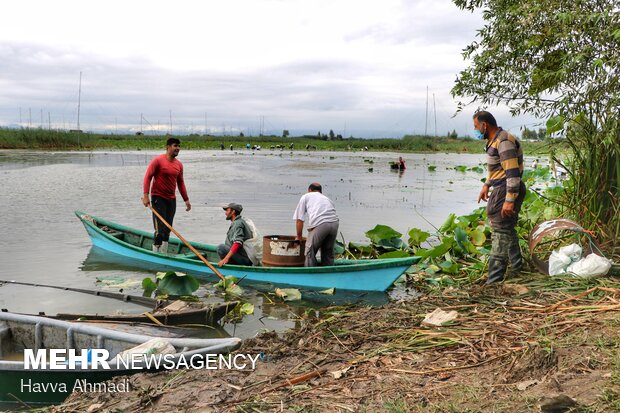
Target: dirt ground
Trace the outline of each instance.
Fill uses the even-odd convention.
[[[127,393],[75,393],[62,405],[50,408],[49,412],[359,412],[620,412],[620,281],[593,282],[586,287],[564,284],[553,289],[538,289],[535,283],[510,284],[486,289],[475,287],[467,291],[448,289],[415,301],[392,303],[380,308],[354,307],[325,308],[314,318],[307,319],[302,328],[282,335],[267,333],[245,342],[238,353],[263,354],[255,370],[181,370],[135,375],[130,378],[131,391]],[[422,326],[423,318],[437,308],[458,312],[457,319],[441,327]]]

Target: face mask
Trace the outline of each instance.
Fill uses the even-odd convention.
[[[485,135],[480,131],[476,129],[474,129],[474,137],[479,140],[483,140],[485,139]]]

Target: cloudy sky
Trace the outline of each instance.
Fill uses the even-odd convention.
[[[3,20],[0,31],[0,126],[77,128],[78,96],[81,72],[80,129],[91,131],[124,132],[169,133],[200,133],[257,134],[261,132],[279,134],[286,128],[293,135],[332,131],[346,136],[369,137],[398,137],[408,134],[435,134],[435,117],[439,136],[455,129],[461,134],[470,134],[473,108],[453,118],[456,106],[449,92],[457,73],[466,66],[460,51],[473,40],[482,23],[480,16],[459,10],[450,0],[283,0],[175,1],[143,0],[72,1],[23,0],[0,3]],[[531,119],[511,118],[503,108],[495,109],[501,125],[517,132],[523,124],[531,125]]]

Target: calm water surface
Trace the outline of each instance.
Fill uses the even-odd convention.
[[[335,202],[340,219],[340,230],[345,241],[366,242],[364,233],[378,224],[387,224],[405,235],[413,227],[429,230],[443,222],[449,213],[464,214],[475,208],[483,174],[470,171],[463,173],[451,169],[457,165],[476,166],[485,161],[484,154],[406,154],[407,170],[402,173],[390,171],[388,162],[398,159],[397,153],[240,151],[181,151],[179,158],[184,163],[186,184],[193,209],[186,213],[179,197],[174,226],[186,239],[210,243],[222,243],[228,226],[220,205],[233,201],[244,205],[243,215],[254,220],[262,234],[294,235],[293,212],[300,196],[306,192],[309,182],[318,181],[323,185],[323,192]],[[95,282],[102,277],[122,277],[130,282],[125,292],[140,294],[141,290],[137,282],[152,274],[132,268],[98,262],[91,252],[91,244],[83,227],[72,211],[79,210],[129,226],[147,230],[152,228],[150,213],[141,203],[142,179],[150,158],[164,151],[107,152],[49,152],[0,150],[0,179],[2,183],[0,225],[4,233],[0,240],[0,278],[83,288],[106,288]],[[0,308],[23,312],[116,311],[139,311],[116,302],[94,303],[91,297],[74,294],[69,298],[62,292],[4,285],[0,289]],[[239,324],[224,326],[229,333],[242,337],[254,336],[262,328],[280,330],[294,326],[296,316],[308,308],[303,305],[289,306],[274,302],[268,292],[247,288],[245,299],[255,304],[256,312]],[[319,297],[317,293],[308,305],[321,306],[330,301],[363,299],[372,302],[387,301],[387,295]],[[207,282],[198,293],[214,302],[222,300]],[[436,165],[434,173],[428,170],[429,165]]]

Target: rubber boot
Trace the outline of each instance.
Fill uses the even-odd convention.
[[[168,253],[168,247],[169,243],[167,241],[163,241],[159,252],[167,255]]]
[[[511,241],[510,232],[503,229],[494,229],[491,235],[491,251],[489,261],[489,273],[488,278],[485,284],[487,285],[503,281],[506,273],[509,257],[508,252],[508,248]]]
[[[507,267],[507,263],[505,259],[500,257],[492,256],[489,259],[489,271],[488,278],[485,284],[488,285],[501,282],[504,280]]]
[[[161,245],[157,245],[153,244],[152,247],[152,251],[155,252],[161,252],[161,247],[162,247]]]
[[[518,275],[523,268],[524,262],[518,240],[518,238],[515,232],[512,238],[508,249],[508,253],[510,265],[509,276],[514,276]]]

